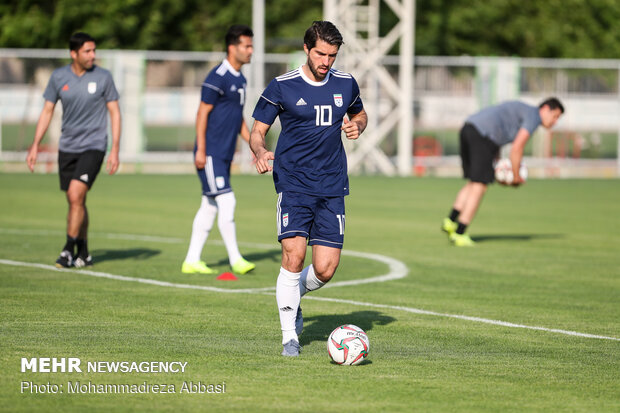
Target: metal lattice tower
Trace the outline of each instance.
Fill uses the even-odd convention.
[[[412,171],[413,109],[413,72],[415,17],[415,0],[324,0],[324,19],[332,22],[337,26],[344,38],[345,43],[339,52],[336,68],[352,73],[358,82],[369,120],[367,129],[357,142],[346,142],[349,162],[349,170],[353,172],[365,171],[371,173],[408,176]],[[384,37],[379,37],[379,19],[381,2],[385,3],[400,20]],[[383,63],[383,59],[392,48],[398,45],[399,51],[398,77],[397,81]],[[397,132],[397,155],[395,163],[381,150],[380,145],[392,132]]]

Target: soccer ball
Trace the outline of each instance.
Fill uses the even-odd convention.
[[[507,184],[511,184],[513,181],[513,176],[512,165],[510,159],[506,158],[502,158],[496,163],[495,168],[495,179],[500,183]],[[524,181],[527,180],[528,172],[527,167],[521,163],[519,170],[519,175]]]
[[[327,341],[327,347],[330,358],[336,363],[342,365],[356,365],[362,362],[368,356],[369,346],[369,340],[365,332],[360,328],[351,324],[347,324],[338,327],[331,333]]]

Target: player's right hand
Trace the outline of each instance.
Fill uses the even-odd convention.
[[[259,174],[263,174],[273,170],[273,167],[270,161],[274,160],[274,153],[266,150],[256,156],[256,169]]]
[[[510,185],[516,187],[518,187],[525,182],[520,176],[519,174],[516,174],[513,179],[513,180]]]
[[[37,160],[38,152],[38,146],[36,145],[31,145],[31,146],[28,152],[26,159],[27,164],[31,172],[33,172]]]
[[[195,165],[197,169],[201,170],[205,168],[206,162],[206,154],[200,151],[197,151],[195,155]]]

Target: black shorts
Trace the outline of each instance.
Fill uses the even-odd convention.
[[[67,191],[71,180],[78,180],[86,184],[90,190],[100,170],[103,160],[105,156],[105,152],[97,150],[89,150],[81,153],[71,153],[59,151],[58,156],[60,187],[62,191]]]
[[[499,146],[489,139],[480,134],[478,130],[473,125],[466,123],[460,131],[460,153],[464,177],[472,181],[487,184],[494,182],[495,178],[493,163],[499,153]]]

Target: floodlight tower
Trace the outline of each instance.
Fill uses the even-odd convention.
[[[348,145],[349,170],[356,171],[379,172],[390,176],[394,175],[409,176],[412,171],[413,109],[413,76],[415,13],[415,0],[324,0],[324,19],[333,22],[343,35],[345,43],[339,52],[337,67],[353,74],[359,84],[369,121],[366,131],[359,140]],[[382,37],[379,32],[379,17],[382,2],[386,4],[398,18],[398,22]],[[380,148],[380,144],[393,132],[398,132],[396,165]],[[384,60],[388,52],[398,44],[399,53],[397,81],[387,69]]]

